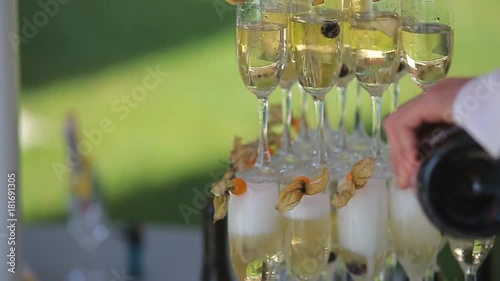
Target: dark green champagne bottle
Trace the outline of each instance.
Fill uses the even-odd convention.
[[[215,210],[212,200],[209,201],[204,210],[203,225],[203,235],[204,247],[201,276],[201,281],[231,281],[230,264],[228,261],[227,252],[227,218],[220,220],[213,224],[213,217]]]
[[[417,137],[419,141],[419,154],[421,165],[417,178],[418,186],[418,196],[423,209],[433,224],[445,234],[455,237],[470,238],[490,237],[500,232],[500,162],[494,159],[465,131],[455,126],[447,124],[434,124],[421,126],[417,131]]]

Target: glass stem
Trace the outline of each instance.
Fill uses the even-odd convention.
[[[282,153],[291,153],[291,137],[290,130],[292,119],[291,103],[292,99],[292,93],[290,88],[282,89],[282,113],[283,133],[281,138],[280,151]]]
[[[355,130],[359,132],[365,132],[365,130],[362,118],[361,112],[362,96],[361,98],[362,91],[360,83],[357,83],[356,103],[355,106]]]
[[[330,123],[327,111],[326,110],[325,108],[324,113],[324,126],[325,130],[332,130],[333,128],[331,124]],[[327,104],[326,106],[326,101],[324,101],[324,105],[326,109]]]
[[[391,254],[385,261],[385,265],[382,272],[382,276],[384,281],[387,280],[393,280],[394,273],[396,269],[397,265],[397,260],[395,254]]]
[[[393,102],[392,104],[391,113],[394,113],[397,109],[399,105],[399,96],[400,90],[399,81],[395,81],[397,82],[394,82]]]
[[[325,145],[324,136],[324,129],[325,109],[324,96],[322,97],[318,97],[314,98],[314,102],[316,111],[317,123],[317,129],[316,152],[316,156],[313,162],[313,166],[328,165],[328,157]]]
[[[300,127],[299,134],[302,140],[309,140],[309,128],[307,120],[308,111],[309,105],[308,100],[308,96],[309,94],[305,92],[305,90],[299,85],[300,90],[301,88],[302,98],[303,96],[302,109],[300,123]]]
[[[464,281],[477,281],[476,269],[472,267],[468,267],[465,272],[465,274]]]
[[[382,108],[382,97],[378,96],[372,96],[372,129],[373,147],[372,154],[376,159],[380,159],[382,154],[381,139],[381,130]]]
[[[258,101],[259,116],[261,128],[260,126],[258,153],[255,166],[260,169],[263,169],[271,167],[271,159],[269,150],[268,139],[268,119],[269,103],[268,98],[259,98]]]
[[[435,272],[434,271],[432,266],[430,267],[426,270],[426,274],[424,280],[425,281],[434,281]]]
[[[346,128],[345,124],[347,107],[346,106],[347,87],[339,87],[339,92],[338,99],[340,107],[341,117],[340,115],[339,128],[339,147],[345,150],[347,149],[347,137]]]

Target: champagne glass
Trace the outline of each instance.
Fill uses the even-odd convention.
[[[334,205],[330,203],[330,223],[331,231],[330,250],[328,260],[328,265],[322,273],[319,281],[331,281],[336,278],[340,277],[344,272],[347,275],[343,266],[339,253],[338,225],[337,211]],[[333,182],[329,187],[330,198],[329,202],[331,202],[336,191],[336,182]]]
[[[291,128],[292,118],[292,88],[296,81],[296,73],[294,63],[292,59],[290,35],[290,16],[287,15],[286,41],[287,51],[287,60],[284,71],[279,83],[282,93],[282,115],[283,131],[280,143],[280,148],[274,163],[283,168],[292,168],[300,159],[293,153],[292,148]],[[286,11],[288,12],[291,10],[287,6]],[[287,5],[289,4],[287,0]]]
[[[450,67],[453,49],[453,8],[451,0],[434,0],[424,1],[402,0],[402,15],[401,44],[403,53],[403,57],[407,65],[409,74],[416,84],[426,91],[433,85],[445,78]]]
[[[388,228],[388,209],[387,178],[383,177],[371,177],[363,188],[357,190],[354,196],[348,201],[347,205],[337,210],[338,226],[339,252],[347,270],[354,281],[366,281],[379,280],[379,275],[383,268],[388,248],[389,235]]]
[[[248,176],[255,177],[271,177],[276,182],[276,174],[271,162],[268,141],[268,97],[277,86],[284,71],[287,56],[286,47],[286,22],[287,18],[285,0],[250,0],[237,5],[237,57],[240,74],[243,82],[249,91],[256,95],[258,100],[261,128],[259,136],[258,151],[255,167],[248,172]]]
[[[476,273],[479,268],[486,258],[493,247],[495,241],[495,237],[484,238],[470,239],[465,239],[449,237],[449,243],[452,254],[459,264],[464,273],[464,281],[476,281],[477,279]]]
[[[370,148],[371,140],[369,136],[366,131],[362,116],[362,88],[359,82],[356,85],[356,90],[355,113],[355,121],[354,130],[350,137],[350,141],[351,145],[350,148],[352,152],[360,155],[361,156],[369,156],[371,153]]]
[[[309,100],[310,96],[303,88],[299,83],[298,85],[299,91],[301,95],[302,99],[298,135],[294,143],[293,147],[293,151],[296,156],[303,162],[310,161],[311,159],[310,152],[314,146],[312,139],[311,133],[308,120],[309,104]]]
[[[254,280],[258,281],[265,280],[275,280],[279,274],[282,251],[282,233],[281,219],[279,213],[273,208],[278,199],[278,188],[276,182],[247,182],[247,189],[245,193],[241,195],[237,195],[231,194],[228,203],[228,232],[231,263],[239,281]]]
[[[346,128],[347,100],[347,88],[350,81],[354,78],[354,74],[353,69],[350,62],[349,49],[344,43],[343,51],[341,71],[340,71],[338,79],[336,86],[338,91],[338,109],[340,113],[339,127],[338,134],[338,145],[337,143],[338,150],[347,151],[348,149],[347,133]],[[344,24],[345,20],[341,26],[349,26]],[[346,33],[344,29],[344,34]]]
[[[326,95],[333,87],[340,68],[340,60],[342,41],[340,22],[341,20],[341,13],[339,0],[327,0],[325,3],[313,6],[310,0],[292,0],[291,5],[292,16],[291,35],[293,59],[295,62],[298,80],[303,89],[312,96],[316,107],[317,126],[315,156],[313,165],[317,166],[324,165],[328,166],[329,161],[324,139],[324,122],[325,118],[324,99]]]
[[[288,269],[290,275],[300,280],[316,280],[326,267],[329,258],[330,250],[331,233],[330,220],[330,193],[327,187],[321,192],[314,195],[304,195],[296,207],[284,214],[285,226],[285,233],[284,237],[285,245],[285,258]],[[283,188],[298,176],[305,174],[315,174],[319,172],[315,167],[309,168],[305,167],[301,170],[296,170],[288,173],[283,176]]]
[[[247,189],[244,194],[230,196],[228,204],[228,226],[230,253],[232,265],[239,280],[268,280],[275,277],[282,247],[281,239],[282,232],[280,215],[274,208],[279,192],[277,174],[271,162],[267,138],[268,124],[268,98],[272,91],[276,88],[283,73],[286,60],[286,23],[287,13],[285,0],[248,0],[237,5],[237,57],[240,74],[243,81],[248,90],[257,96],[261,126],[256,164],[251,170],[236,174],[246,182]]]
[[[441,247],[443,239],[441,234],[430,222],[423,211],[414,190],[410,189],[402,190],[392,182],[390,188],[389,199],[390,232],[392,237],[393,247],[397,258],[411,281],[421,281],[425,278],[427,271],[432,265]]]
[[[77,163],[73,168],[71,176],[72,190],[70,198],[69,211],[69,218],[66,226],[67,230],[75,239],[85,252],[85,261],[81,268],[76,268],[72,270],[67,277],[67,281],[86,281],[91,280],[100,281],[104,279],[104,272],[94,264],[97,249],[109,236],[109,230],[107,224],[107,217],[105,209],[102,202],[99,183],[93,169],[91,161],[80,153],[77,146],[78,141],[76,117],[72,115],[67,118],[66,131],[66,136],[72,159],[78,159]]]
[[[390,112],[393,113],[396,111],[399,106],[399,100],[400,90],[399,81],[407,72],[406,64],[402,58],[393,81],[393,93],[391,97],[392,99]],[[385,161],[389,161],[390,153],[390,147],[388,143],[384,143],[382,155],[385,157]]]
[[[432,86],[445,78],[450,68],[453,49],[453,40],[454,36],[453,27],[453,8],[451,0],[434,0],[424,1],[402,0],[401,5],[402,26],[400,42],[404,60],[409,74],[414,82],[425,92]]]
[[[347,140],[347,135],[345,122],[346,120],[346,112],[347,108],[346,104],[347,98],[347,89],[348,85],[354,77],[354,69],[352,64],[352,60],[350,54],[349,35],[349,19],[348,15],[349,11],[349,0],[342,0],[342,9],[343,13],[342,18],[343,40],[343,47],[341,61],[342,64],[336,84],[338,92],[338,102],[340,115],[339,126],[339,142],[338,146],[340,150],[348,151]]]
[[[392,82],[396,74],[400,59],[399,45],[398,42],[399,36],[400,20],[398,16],[399,8],[399,1],[395,0],[381,0],[379,1],[352,1],[349,9],[350,23],[350,34],[348,38],[356,77],[362,87],[366,89],[371,96],[372,100],[372,119],[373,145],[372,154],[378,161],[382,156],[381,133],[382,103],[382,95]]]

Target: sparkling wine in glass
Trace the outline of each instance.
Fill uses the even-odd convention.
[[[495,241],[495,237],[486,238],[470,239],[464,239],[449,237],[449,243],[452,254],[459,264],[464,273],[464,281],[477,281],[477,271],[486,258],[493,247]]]
[[[350,10],[350,27],[349,44],[351,48],[351,55],[357,79],[363,88],[365,88],[372,97],[372,111],[373,117],[372,129],[374,141],[373,146],[373,156],[380,159],[382,153],[381,138],[381,123],[382,113],[381,109],[382,99],[382,94],[392,82],[396,74],[400,59],[398,42],[399,34],[400,20],[397,13],[399,9],[398,1],[390,0],[383,0],[376,2],[367,1],[361,3],[362,5],[351,5]]]
[[[291,36],[293,59],[295,62],[298,80],[303,89],[312,96],[316,107],[317,126],[315,156],[312,164],[317,167],[329,164],[325,141],[324,125],[325,115],[324,100],[326,95],[333,87],[340,68],[340,62],[342,42],[341,25],[340,26],[342,13],[340,1],[334,0],[323,3],[315,6],[308,0],[292,0],[291,5],[292,16],[291,25]]]
[[[283,73],[287,58],[286,45],[286,31],[287,9],[286,0],[248,0],[237,5],[237,23],[236,38],[237,58],[239,70],[242,80],[247,89],[257,97],[259,106],[259,114],[261,125],[256,163],[254,167],[247,171],[237,173],[237,177],[241,178],[246,182],[247,188],[245,193],[240,195],[230,195],[228,204],[228,227],[231,262],[239,280],[268,280],[277,275],[276,263],[282,249],[282,232],[280,215],[274,208],[279,192],[277,174],[271,162],[268,143],[268,98],[271,93],[278,85]]]
[[[237,58],[239,70],[242,80],[247,89],[257,97],[258,101],[261,130],[259,136],[258,153],[255,165],[251,170],[239,175],[249,182],[274,182],[278,193],[277,174],[271,162],[268,141],[268,97],[277,86],[283,74],[287,56],[286,47],[286,21],[287,17],[285,0],[249,0],[237,5],[237,27],[236,36]]]
[[[392,182],[390,187],[389,196],[389,204],[390,232],[392,237],[393,247],[397,258],[411,281],[422,281],[426,275],[427,270],[432,266],[435,259],[441,248],[443,239],[441,234],[427,218],[420,205],[414,190],[410,189],[402,190]]]
[[[435,0],[423,1],[403,0],[401,6],[402,21],[401,36],[401,44],[403,53],[403,57],[407,65],[409,74],[416,84],[426,91],[433,85],[445,78],[450,68],[452,59],[454,34],[453,29],[453,10],[452,1],[448,0]]]
[[[231,263],[239,281],[254,280],[273,280],[278,273],[279,259],[282,249],[282,233],[281,219],[278,212],[269,210],[269,206],[274,206],[278,198],[278,190],[275,183],[252,183],[248,182],[246,194],[240,195],[231,195],[229,200],[228,209],[228,232]]]
[[[347,205],[337,210],[338,222],[338,226],[339,252],[347,270],[354,281],[371,281],[377,279],[384,266],[384,262],[388,251],[388,208],[387,179],[382,177],[376,177],[368,180],[367,184],[362,188],[357,190],[354,196],[348,201]]]
[[[289,272],[292,276],[301,280],[316,280],[325,269],[327,265],[330,253],[331,230],[330,223],[330,198],[328,190],[326,189],[322,192],[311,196],[305,195],[294,209],[284,214],[286,231],[285,229],[285,250],[286,262]]]

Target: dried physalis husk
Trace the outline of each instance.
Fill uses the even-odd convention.
[[[319,193],[325,189],[328,184],[329,180],[329,171],[325,166],[320,175],[310,180],[306,177],[302,176],[296,178],[280,193],[279,197],[278,202],[275,208],[281,213],[285,213],[291,210],[297,206],[304,195],[313,195]]]
[[[277,205],[274,208],[283,214],[295,208],[299,203],[304,193],[305,182],[301,180],[295,180],[290,184],[280,193]]]
[[[226,0],[229,4],[234,5],[241,4],[245,2],[245,0]]]
[[[311,180],[309,184],[305,186],[305,193],[308,195],[313,195],[319,193],[324,190],[327,185],[328,185],[329,179],[329,170],[325,167],[323,167],[321,174]]]
[[[332,204],[338,209],[345,206],[348,202],[355,194],[356,190],[354,182],[350,180],[347,180],[339,187],[337,192],[335,193],[333,197]]]
[[[324,0],[312,0],[312,6],[316,6],[324,3]]]
[[[375,159],[370,157],[371,158],[365,158],[360,161],[353,166],[351,170],[352,180],[354,182],[356,189],[360,189],[360,188],[364,187],[368,180],[373,176],[375,167]]]
[[[215,211],[214,214],[213,219],[214,223],[219,220],[222,220],[227,214],[228,210],[229,192],[225,192],[219,196],[214,196],[213,202]]]
[[[234,185],[233,181],[230,179],[233,177],[234,173],[230,170],[228,170],[223,176],[221,180],[212,184],[212,186],[211,193],[212,193],[216,196],[220,196],[224,193],[231,189]]]
[[[274,132],[269,132],[268,135],[268,144],[271,145],[278,145],[279,147],[281,140],[281,135]]]
[[[231,152],[230,168],[235,172],[239,171],[243,171],[252,168],[255,161],[257,157],[257,143],[254,142],[246,144],[242,144],[241,138],[235,137],[233,145],[233,149]]]

